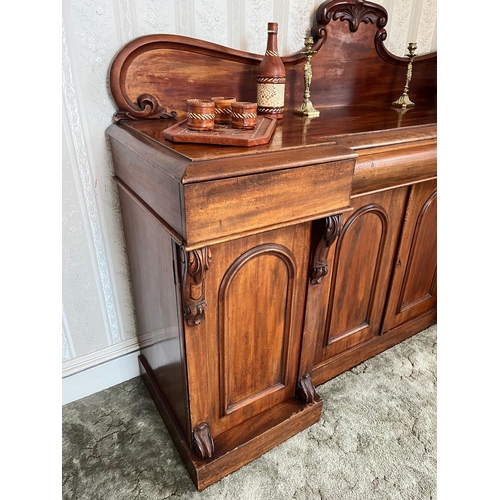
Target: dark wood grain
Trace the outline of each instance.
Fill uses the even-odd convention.
[[[327,259],[329,250],[332,245],[340,233],[342,216],[340,214],[320,219],[314,222],[311,250],[310,281],[313,285],[321,283],[322,279],[329,271]]]
[[[340,213],[350,209],[349,201],[354,164],[352,159],[304,167],[299,169],[291,169],[206,182],[185,185],[186,223],[187,241],[198,244],[249,233],[258,228],[262,230],[271,229],[277,225],[284,226],[316,218],[328,213]]]
[[[269,142],[276,127],[276,121],[265,117],[257,117],[256,122],[253,129],[247,130],[242,128],[235,128],[230,125],[216,125],[213,130],[200,132],[188,129],[186,120],[179,122],[163,131],[165,138],[172,142],[220,145],[247,147],[252,147],[268,143]]]
[[[193,447],[195,451],[199,458],[203,459],[210,458],[214,454],[215,448],[214,442],[211,433],[209,426],[205,421],[195,427],[193,431]]]
[[[345,351],[365,342],[380,333],[381,324],[393,260],[406,204],[407,188],[399,188],[376,194],[363,196],[352,200],[353,212],[349,214],[344,214],[338,237],[332,246],[327,259],[329,272],[320,285],[309,284],[306,315],[305,332],[313,332],[314,356],[313,364],[315,368],[326,363],[335,363],[335,357]]]
[[[354,196],[401,186],[408,185],[431,179],[437,177],[437,145],[436,140],[421,141],[414,145],[399,146],[376,148],[360,151],[356,163],[352,187],[352,195]]]
[[[400,244],[394,266],[393,279],[388,299],[383,329],[386,332],[420,315],[437,308],[437,181],[430,181],[412,186]]]
[[[202,490],[261,455],[320,420],[323,402],[317,395],[315,400],[308,405],[292,399],[288,400],[271,408],[236,426],[214,439],[216,452],[212,458],[203,462],[193,460],[196,470],[195,483],[198,490]]]
[[[415,57],[410,95],[416,106],[406,111],[392,109],[391,104],[402,92],[408,63],[385,50],[387,12],[382,6],[362,0],[324,1],[318,9],[314,29],[312,101],[321,111],[319,118],[301,117],[292,112],[303,100],[303,54],[282,57],[286,70],[285,111],[267,144],[244,146],[173,142],[164,137],[166,128],[179,127],[185,118],[185,99],[224,95],[255,102],[257,69],[263,57],[186,37],[170,35],[150,35],[131,41],[118,52],[110,68],[110,89],[118,108],[114,123],[107,129],[118,187],[137,318],[141,374],[198,490],[203,489],[320,419],[322,403],[314,387],[437,322],[436,206],[437,148],[436,54]]]
[[[142,355],[148,362],[160,392],[169,403],[170,412],[185,436],[190,434],[190,427],[187,395],[186,362],[181,314],[180,308],[181,304],[176,265],[176,246],[164,228],[154,219],[123,189],[119,189],[120,203],[123,220],[136,315],[138,340]]]
[[[269,144],[250,148],[223,146],[213,146],[209,148],[202,145],[190,144],[173,144],[165,140],[162,132],[174,123],[157,120],[132,122],[128,121],[123,123],[123,128],[127,130],[132,129],[141,132],[141,137],[147,136],[159,144],[193,161],[189,169],[205,171],[207,160],[227,159],[231,157],[248,158],[255,154],[270,153],[292,153],[300,149],[305,154],[304,148],[313,146],[328,145],[332,151],[336,150],[331,146],[343,146],[357,150],[380,146],[390,146],[395,144],[436,138],[437,109],[435,105],[427,104],[410,109],[402,116],[396,111],[387,106],[362,105],[324,109],[319,117],[311,118],[297,116],[291,112],[285,112],[285,118],[279,121]],[[189,174],[187,181],[195,172]]]
[[[160,118],[173,110],[181,117],[186,115],[186,98],[209,98],[215,95],[234,95],[238,100],[256,102],[258,68],[265,54],[253,54],[178,35],[159,34],[140,37],[128,43],[115,56],[110,68],[110,90],[120,112],[116,118]],[[318,9],[314,31],[315,43],[313,47],[317,52],[312,59],[314,78],[311,88],[312,100],[317,108],[358,104],[378,104],[388,106],[401,95],[406,76],[407,60],[390,54],[385,47],[387,12],[378,5],[358,0],[339,0],[325,3]],[[437,58],[435,54],[414,57],[410,96],[414,102],[436,101]],[[285,109],[291,110],[300,106],[303,98],[303,75],[304,55],[299,52],[282,58],[286,72]]]
[[[188,377],[190,381],[190,405],[193,425],[205,421],[209,422],[213,438],[251,417],[295,397],[298,378],[302,316],[307,268],[308,250],[303,243],[309,239],[310,223],[304,223],[211,246],[212,257],[210,270],[206,276],[206,300],[205,321],[194,328],[186,328],[186,350],[191,353],[187,361]]]

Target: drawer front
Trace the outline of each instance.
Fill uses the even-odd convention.
[[[333,213],[348,210],[355,160],[345,160],[227,179],[189,184],[185,186],[185,202],[187,246],[192,247],[221,241],[318,218]]]
[[[437,153],[436,142],[429,144],[380,152],[361,152],[357,160],[352,185],[352,195],[356,196],[407,185],[435,178],[437,174]]]

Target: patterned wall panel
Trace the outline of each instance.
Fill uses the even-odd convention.
[[[69,130],[64,126],[63,148],[62,189],[63,196],[62,203],[63,218],[62,223],[62,263],[63,331],[66,348],[62,354],[66,362],[77,354],[87,354],[96,349],[102,348],[113,342],[112,334],[107,316],[103,308],[102,285],[99,273],[94,271],[99,268],[93,247],[93,237],[89,218],[87,214],[85,196],[78,170],[72,167],[77,163],[76,157],[71,159],[68,146]]]
[[[279,47],[281,56],[301,50],[304,36],[309,33],[320,0],[70,0],[63,3],[62,55],[63,131],[63,224],[63,280],[62,349],[63,375],[68,375],[136,349],[135,321],[119,205],[110,152],[104,133],[115,109],[108,91],[107,73],[111,60],[121,46],[137,36],[155,33],[172,33],[195,37],[239,49],[261,54],[265,51],[267,22],[276,21],[279,25]],[[387,46],[394,54],[404,56],[409,41],[418,42],[419,54],[436,50],[436,0],[384,0],[379,2],[389,13]]]

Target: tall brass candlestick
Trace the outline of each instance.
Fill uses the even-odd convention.
[[[410,99],[408,95],[409,89],[409,84],[411,80],[412,76],[412,66],[413,60],[415,56],[417,45],[416,43],[409,43],[408,48],[409,54],[405,54],[409,58],[406,81],[403,93],[398,99],[391,104],[394,106],[400,107],[404,109],[411,106],[416,106]]]
[[[305,51],[300,52],[305,55],[306,60],[304,68],[304,80],[305,84],[304,99],[300,107],[293,112],[296,114],[312,117],[316,117],[320,115],[319,111],[315,109],[310,99],[310,87],[312,79],[312,74],[311,59],[313,54],[317,52],[312,50],[312,47],[314,43],[313,37],[305,37]]]

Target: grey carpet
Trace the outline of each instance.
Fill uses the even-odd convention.
[[[174,499],[323,500],[424,500],[436,498],[436,358],[437,330],[435,325],[317,388],[324,401],[323,414],[319,422],[203,491],[197,492],[174,447],[167,431],[140,378],[131,380],[63,407],[62,452],[62,499],[122,500],[135,499]]]

